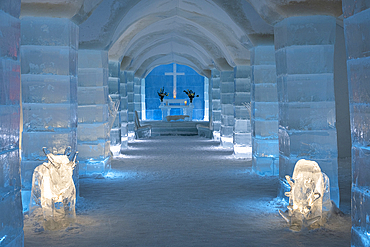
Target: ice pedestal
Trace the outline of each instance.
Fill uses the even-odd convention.
[[[212,96],[212,112],[213,136],[213,140],[220,141],[221,120],[221,114],[220,85],[220,73],[217,69],[212,69],[211,78],[211,84],[212,90],[211,88]]]
[[[110,167],[110,139],[109,112],[108,97],[109,93],[108,82],[109,73],[108,64],[108,55],[107,51],[93,50],[78,50],[79,57],[78,62],[78,111],[84,113],[84,117],[78,117],[78,136],[79,168],[80,176],[89,176],[95,174],[105,174]],[[97,113],[92,116],[87,116],[91,113]]]
[[[60,18],[34,17],[23,17],[21,21],[21,60],[23,115],[22,152],[22,190],[23,204],[28,206],[30,194],[32,174],[36,163],[40,163],[45,159],[41,150],[45,146],[57,154],[61,154],[66,146],[71,146],[75,151],[77,144],[77,56],[79,31],[78,26],[68,19]],[[78,169],[75,169],[73,177],[78,192]]]
[[[109,95],[112,99],[115,102],[119,102],[119,105],[121,102],[121,95],[120,90],[121,92],[120,83],[120,62],[116,61],[109,61],[109,76],[108,81]],[[121,107],[119,107],[117,114],[113,123],[112,128],[110,132],[110,149],[114,156],[115,156],[119,155],[121,147],[121,118],[120,120]]]
[[[276,67],[279,109],[279,179],[280,183],[279,194],[282,198],[287,190],[284,176],[293,172],[294,164],[300,159],[313,160],[320,164],[321,169],[330,179],[331,199],[339,206],[338,170],[337,153],[337,139],[335,123],[335,107],[333,75],[334,47],[335,39],[336,21],[334,17],[326,16],[305,16],[303,17],[292,17],[285,19],[274,26]],[[267,132],[261,129],[261,135]]]
[[[121,120],[120,118],[121,134],[121,150],[124,150],[128,148],[128,109],[127,88],[127,82],[124,71],[120,71],[120,93],[121,99],[120,110],[121,108],[120,114]]]
[[[220,77],[220,88],[221,110],[221,128],[220,132],[221,140],[221,147],[233,149],[234,143],[233,145],[234,125],[235,121],[234,120],[234,96],[235,98],[234,91],[234,71],[222,71]]]
[[[348,76],[349,88],[350,108],[352,147],[352,207],[351,211],[352,217],[352,236],[351,245],[357,247],[369,246],[370,240],[370,224],[369,220],[370,208],[370,195],[369,191],[370,183],[370,162],[369,158],[370,152],[369,147],[370,131],[370,109],[370,90],[369,86],[370,70],[370,17],[370,9],[368,4],[366,5],[364,1],[361,2],[349,0],[343,2],[344,22],[344,28],[346,43]]]
[[[282,216],[290,225],[290,229],[293,231],[300,231],[303,227],[307,227],[310,229],[314,229],[320,227],[325,221],[329,211],[331,210],[332,204],[330,198],[330,188],[329,179],[324,172],[323,174],[317,162],[302,159],[297,162],[294,168],[293,176],[286,175],[286,179],[291,188],[290,192],[286,192],[286,194],[289,198],[288,212],[286,213],[279,211]]]
[[[33,173],[32,184],[31,203],[30,201],[29,213],[31,217],[37,217],[37,207],[41,207],[44,219],[43,224],[45,230],[57,230],[68,227],[71,223],[75,222],[76,214],[75,215],[76,189],[72,177],[76,162],[77,152],[70,160],[69,156],[71,151],[70,147],[65,150],[64,155],[54,155],[51,153],[47,153],[44,147],[44,151],[47,157],[48,161],[36,167]]]
[[[275,48],[271,45],[264,46],[257,46],[251,49],[252,81],[252,106],[253,150],[253,161],[252,159],[253,170],[260,175],[273,175],[277,176],[279,173],[279,153],[278,130],[278,111],[276,73],[275,56]]]
[[[234,131],[234,154],[236,158],[252,158],[251,117],[250,111],[244,105],[251,102],[251,66],[238,66],[234,68],[234,90],[235,94],[234,107],[234,116],[235,120]]]

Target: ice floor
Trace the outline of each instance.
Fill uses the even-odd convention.
[[[105,178],[85,178],[80,180],[80,197],[77,203],[77,224],[65,230],[50,232],[46,231],[35,221],[25,217],[25,246],[205,246],[337,246],[350,246],[350,231],[351,227],[349,193],[350,174],[338,176],[343,189],[343,198],[342,209],[346,214],[342,216],[336,215],[321,229],[296,233],[289,231],[286,222],[279,216],[277,210],[283,205],[276,199],[277,185],[276,177],[259,177],[251,172],[251,161],[234,159],[231,151],[222,148],[215,142],[194,136],[163,136],[132,142],[123,156],[112,161],[112,172]],[[344,167],[341,171],[346,171],[346,162],[339,163]]]

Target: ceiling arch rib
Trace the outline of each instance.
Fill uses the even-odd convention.
[[[114,44],[109,51],[109,55],[111,59],[122,60],[116,56],[122,53],[127,57],[134,58],[138,57],[138,52],[135,51],[152,46],[151,42],[159,42],[156,40],[171,37],[180,37],[183,39],[191,40],[206,53],[215,64],[218,69],[225,70],[235,66],[234,58],[230,56],[230,52],[218,38],[198,24],[178,16],[175,16],[156,22],[149,26],[148,26],[135,35],[131,40],[122,41],[128,44]],[[249,52],[247,49],[244,55],[241,51],[239,54],[249,58]],[[128,61],[123,58],[124,63]],[[124,48],[125,52],[122,51]],[[165,28],[170,27],[172,28]]]
[[[128,50],[132,44],[138,42],[141,36],[145,35],[147,31],[152,32],[156,30],[160,32],[166,31],[171,24],[171,19],[176,26],[170,30],[178,29],[184,32],[184,27],[188,26],[193,27],[187,30],[195,39],[200,36],[204,36],[209,37],[208,41],[217,42],[218,46],[223,49],[223,56],[232,67],[241,63],[248,63],[249,59],[249,50],[242,46],[241,39],[245,39],[245,34],[238,26],[233,23],[228,15],[219,7],[213,3],[212,8],[217,10],[216,13],[223,13],[215,15],[213,11],[208,11],[214,15],[211,17],[207,16],[206,13],[198,13],[194,16],[193,9],[186,10],[178,8],[164,11],[157,11],[147,16],[147,14],[154,10],[152,8],[147,11],[142,10],[139,14],[143,13],[143,17],[137,15],[133,16],[128,15],[123,18],[117,28],[113,37],[115,41],[111,46],[110,51],[110,57],[113,59],[118,59],[117,56],[126,56]],[[147,24],[159,19],[158,16],[167,18],[157,21],[151,25]],[[224,61],[225,59],[214,58],[214,61]],[[228,19],[227,23],[218,20]],[[130,17],[136,17],[135,21]],[[211,49],[209,53],[216,51]],[[142,7],[138,5],[133,8]],[[220,15],[226,18],[219,18]],[[218,16],[217,20],[213,17]],[[204,41],[206,39],[200,38]],[[129,12],[134,13],[135,11]]]
[[[191,46],[191,44],[187,43],[179,43],[175,41],[175,38],[170,38],[164,41],[158,42],[136,54],[135,59],[131,60],[131,64],[127,67],[122,69],[129,70],[135,70],[148,58],[158,54],[172,54],[170,53],[182,54],[186,56],[194,57],[195,60],[200,61],[197,63],[201,65],[201,70],[211,66],[213,61],[207,60],[207,56],[200,51]],[[186,53],[180,52],[186,50]]]

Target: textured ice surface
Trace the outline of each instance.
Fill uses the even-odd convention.
[[[55,155],[51,153],[46,154],[46,148],[43,149],[48,159],[48,162],[36,167],[33,173],[31,200],[29,210],[30,215],[32,218],[32,212],[36,207],[41,207],[44,219],[43,224],[45,230],[57,230],[68,227],[70,223],[74,222],[76,217],[75,211],[76,195],[76,188],[72,176],[75,165],[77,152],[72,159],[69,159],[70,151],[70,147],[65,150],[65,155]]]
[[[300,231],[304,226],[313,229],[321,226],[325,221],[325,215],[323,218],[323,212],[327,212],[331,210],[330,189],[329,179],[324,172],[323,174],[317,162],[302,159],[297,162],[292,177],[286,175],[287,181],[291,187],[291,191],[285,193],[289,198],[288,213],[283,213],[281,210],[280,213],[283,217],[290,225],[290,230],[295,231]]]

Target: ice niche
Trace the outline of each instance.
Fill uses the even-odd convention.
[[[43,150],[48,160],[48,162],[36,167],[33,173],[30,209],[30,216],[37,217],[41,215],[38,212],[42,210],[44,230],[57,230],[68,227],[71,223],[75,222],[76,216],[75,212],[76,190],[72,177],[76,163],[77,151],[71,160],[69,158],[71,151],[70,147],[66,148],[64,155],[56,155],[49,153],[44,146]]]
[[[332,203],[330,199],[330,190],[329,179],[327,175],[321,172],[319,165],[314,161],[301,159],[296,163],[292,178],[286,174],[285,178],[291,187],[291,191],[284,194],[289,197],[289,205],[287,206],[288,210],[285,212],[279,211],[280,215],[290,224],[290,230],[295,231],[300,231],[302,227],[306,227],[309,229],[314,229],[319,227],[325,223],[328,213],[331,209]]]

